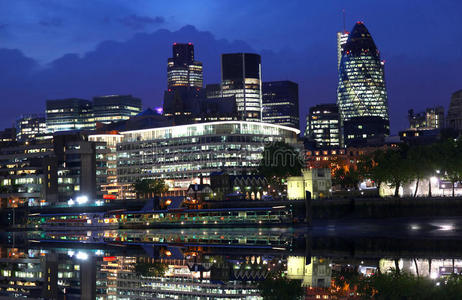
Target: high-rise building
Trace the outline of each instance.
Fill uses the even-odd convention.
[[[373,135],[389,135],[389,127],[388,102],[384,76],[384,67],[383,63],[380,59],[380,54],[368,30],[362,22],[357,22],[349,36],[347,42],[343,45],[342,54],[339,70],[339,81],[337,93],[337,100],[345,137],[354,135],[357,141],[357,134],[353,132],[348,132],[346,128],[354,128],[358,125],[367,127],[366,121],[372,121],[371,126],[379,130]],[[345,123],[358,116],[361,119],[355,121],[348,127]],[[375,117],[383,119],[383,122],[379,122]],[[375,127],[379,124],[383,124],[383,128]],[[360,136],[368,135],[365,133]]]
[[[46,118],[47,130],[52,133],[58,131],[81,130],[94,129],[94,122],[92,122],[92,103],[87,100],[75,98],[68,98],[70,99],[56,100],[47,100],[46,105]]]
[[[263,82],[262,86],[263,122],[288,126],[299,129],[299,107],[298,84],[290,81],[275,81],[273,82]]]
[[[180,43],[174,43],[172,48],[173,52],[173,57],[168,59],[167,73],[168,77],[168,89],[170,90],[179,87],[188,87],[203,88],[203,74],[202,63],[194,60],[194,45],[191,43],[186,44]]]
[[[106,96],[94,97],[92,111],[93,109],[93,118],[94,122],[98,122],[107,124],[110,123],[125,120],[140,113],[142,109],[142,105],[141,100],[130,95],[108,95]]]
[[[447,127],[452,128],[458,130],[462,130],[462,90],[460,90],[453,93],[451,99],[447,117]]]
[[[444,116],[444,107],[440,106],[429,108],[422,112],[415,114],[413,109],[409,110],[408,114],[409,124],[409,129],[420,130],[425,130],[440,129],[445,127]]]
[[[221,58],[222,80],[221,88],[223,97],[235,96],[237,108],[237,110],[243,120],[252,121],[262,121],[262,102],[261,79],[261,59],[260,55],[247,53],[234,53],[232,54],[223,54]]]
[[[349,36],[349,32],[345,31],[341,31],[343,32],[337,32],[337,53],[338,65],[338,69],[339,69],[341,61],[343,48],[347,41]]]
[[[16,122],[16,141],[26,141],[40,137],[46,135],[47,131],[46,120],[43,115],[35,114],[30,114],[26,115],[22,115]]]
[[[342,141],[340,124],[340,117],[337,105],[334,103],[332,104],[321,104],[310,108],[309,113],[306,119],[306,126],[305,135],[315,141],[317,147],[324,148],[328,147],[337,148],[342,145]]]

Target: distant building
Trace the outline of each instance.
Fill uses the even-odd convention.
[[[385,137],[389,135],[389,122],[381,117],[377,116],[367,116],[363,117],[353,117],[348,120],[343,122],[344,138],[344,142],[346,147],[362,147],[374,145],[382,145],[385,141]]]
[[[221,72],[222,76],[221,91],[223,97],[227,97],[234,96],[236,100],[237,110],[240,115],[242,120],[253,121],[261,121],[262,117],[261,64],[261,59],[260,55],[247,53],[235,53],[231,54],[223,54],[221,57]]]
[[[119,121],[126,120],[138,114],[142,111],[142,104],[141,100],[130,95],[109,95],[105,96],[95,97],[94,96],[92,105],[93,119],[95,123],[104,123],[106,124]]]
[[[315,141],[317,147],[324,148],[329,147],[334,148],[338,148],[342,146],[341,121],[337,105],[335,104],[321,104],[310,108],[309,113],[306,119],[306,125],[305,136]]]
[[[337,32],[337,51],[338,69],[340,66],[341,61],[342,57],[342,54],[343,48],[347,41],[349,36],[349,32],[345,31],[341,32]]]
[[[384,67],[383,63],[380,59],[380,54],[369,31],[362,22],[357,22],[354,27],[342,49],[342,56],[339,68],[339,80],[337,92],[337,102],[343,125],[345,129],[344,131],[345,143],[352,140],[354,134],[354,139],[363,138],[367,138],[371,135],[389,134],[388,100],[384,75]],[[363,126],[363,131],[371,128],[370,132],[347,132],[347,126],[351,129],[359,125]],[[348,126],[347,122],[354,118],[361,118],[353,121]],[[367,121],[373,122],[368,125]],[[382,121],[378,120],[380,117]],[[379,125],[383,127],[378,128]]]
[[[458,130],[462,130],[462,90],[461,90],[454,92],[451,97],[450,105],[448,110],[447,119],[447,127],[452,128]]]
[[[19,118],[16,122],[16,141],[26,141],[35,139],[39,137],[42,137],[47,134],[46,118],[42,115],[36,114],[27,114],[29,115],[24,115]]]
[[[223,200],[229,198],[239,198],[251,200],[261,200],[263,196],[267,194],[268,190],[268,182],[266,178],[260,175],[231,175],[225,172],[217,172],[210,175],[210,184],[217,199]]]
[[[168,83],[168,89],[172,90],[178,87],[186,87],[203,88],[203,70],[202,63],[194,60],[194,46],[191,42],[186,44],[180,43],[174,43],[172,49],[172,57],[168,59],[167,69]]]
[[[60,131],[81,130],[90,130],[94,128],[94,123],[92,120],[92,103],[87,100],[75,98],[68,98],[70,99],[54,100],[47,100],[46,105],[46,116],[47,130],[52,133]]]
[[[444,114],[444,107],[440,106],[431,108],[427,108],[424,112],[422,112],[415,114],[413,109],[409,110],[408,115],[409,125],[409,129],[420,130],[424,130],[441,129],[445,127]]]
[[[16,138],[16,128],[12,127],[13,128],[5,128],[5,129],[0,131],[0,144],[1,146],[11,144],[9,143],[15,142]]]
[[[275,81],[271,82],[263,82],[262,87],[262,94],[263,114],[262,121],[267,123],[283,125],[299,129],[299,101],[298,84],[290,81]]]
[[[222,96],[221,89],[221,85],[219,84],[207,84],[206,87],[206,97],[209,98],[218,98]]]

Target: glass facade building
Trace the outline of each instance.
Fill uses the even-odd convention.
[[[337,32],[337,51],[338,69],[340,66],[341,61],[342,57],[342,54],[343,48],[347,41],[349,36],[349,32],[345,31],[341,32]]]
[[[235,96],[237,108],[242,120],[253,121],[262,121],[262,104],[261,59],[260,55],[247,53],[234,53],[232,54],[223,54],[221,58],[222,80],[221,89],[223,97]]]
[[[299,129],[299,103],[298,84],[290,81],[276,81],[272,82],[264,82],[262,86],[263,96],[262,95],[263,109],[263,122],[288,126]]]
[[[95,97],[93,99],[92,112],[93,110],[93,118],[94,122],[98,122],[107,124],[110,123],[125,120],[140,113],[142,109],[142,105],[141,100],[130,95],[109,95],[105,96]]]
[[[178,43],[174,43],[172,48],[173,52],[173,57],[168,59],[167,69],[168,83],[168,89],[170,90],[179,87],[188,87],[203,88],[203,70],[202,63],[194,60],[194,45],[191,43],[186,44]]]
[[[69,98],[71,99],[55,100],[47,100],[46,105],[46,119],[47,129],[50,133],[61,131],[93,129],[94,125],[92,121],[92,103],[87,100],[75,98]]]
[[[241,174],[244,170],[253,169],[258,166],[266,143],[273,141],[284,141],[293,145],[297,143],[297,137],[299,130],[293,128],[277,125],[255,122],[233,121],[202,123],[178,126],[147,129],[122,132],[123,138],[122,142],[117,145],[118,163],[118,179],[120,183],[132,183],[139,179],[146,178],[161,178],[175,180],[176,187],[186,189],[193,180],[202,176],[207,177],[213,172],[226,171],[230,174]]]
[[[384,69],[379,52],[368,30],[362,22],[357,22],[343,47],[341,61],[339,69],[339,80],[337,94],[338,98],[337,102],[342,120],[345,121],[355,117],[376,116],[388,121],[389,120],[388,109],[388,102],[384,76]]]
[[[16,140],[21,142],[31,140],[37,138],[37,137],[46,135],[47,131],[46,120],[45,116],[38,114],[27,114],[29,115],[24,115],[19,118],[16,122]]]
[[[338,108],[336,104],[332,103],[333,104],[321,104],[310,108],[306,121],[306,126],[305,135],[316,142],[316,146],[323,148],[328,147],[337,148],[342,145],[341,124]]]

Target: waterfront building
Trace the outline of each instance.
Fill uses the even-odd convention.
[[[362,119],[353,122],[354,124],[361,123],[365,121],[371,121],[371,124],[366,123],[360,124],[366,127],[375,127],[380,124],[383,128],[377,128],[376,134],[389,135],[388,97],[385,84],[384,71],[384,64],[380,59],[380,54],[369,31],[362,22],[357,22],[348,38],[347,42],[343,45],[341,62],[339,68],[339,80],[337,92],[337,103],[344,128],[345,143],[352,140],[347,137],[353,135],[358,138],[354,132],[348,132],[345,123],[353,118],[361,117]],[[384,121],[377,121],[379,117]],[[353,128],[353,126],[348,126],[348,128]]]
[[[297,137],[299,130],[292,128],[278,125],[256,122],[234,121],[222,121],[169,127],[154,128],[121,132],[123,139],[117,146],[118,158],[118,179],[120,183],[130,184],[144,178],[161,178],[166,180],[173,192],[178,191],[178,195],[182,195],[191,183],[199,183],[199,177],[204,176],[204,183],[209,183],[209,177],[212,172],[226,171],[230,174],[241,174],[247,170],[256,168],[261,160],[265,142],[274,141],[283,141],[292,145],[297,145]]]
[[[168,85],[168,90],[172,90],[178,87],[184,87],[203,88],[203,76],[202,63],[194,60],[194,45],[191,43],[183,44],[185,43],[174,43],[172,47],[172,57],[168,59],[167,69]]]
[[[332,260],[328,258],[311,257],[310,260],[303,256],[289,256],[287,259],[287,278],[294,280],[301,280],[304,287],[328,288],[331,286],[332,272],[332,266],[331,268]]]
[[[70,99],[54,100],[46,100],[46,118],[47,130],[51,133],[60,131],[83,130],[90,130],[94,128],[94,122],[92,116],[92,105],[90,101],[76,98],[68,98]]]
[[[46,205],[58,202],[66,202],[71,198],[79,196],[87,196],[89,200],[93,200],[102,193],[97,193],[96,182],[105,182],[106,175],[104,157],[101,152],[102,145],[89,141],[83,136],[79,134],[60,134],[54,136],[52,140],[40,141],[12,145],[0,148],[0,198],[2,207],[15,207],[25,205],[33,206]],[[100,171],[97,177],[96,168]]]
[[[451,97],[450,105],[448,110],[447,121],[447,127],[457,130],[462,130],[462,90],[461,90],[454,92]]]
[[[263,122],[267,123],[283,125],[299,129],[299,101],[298,84],[290,81],[275,81],[271,82],[263,82],[262,87]]]
[[[427,108],[424,112],[420,112],[415,114],[413,109],[408,111],[409,129],[414,130],[426,130],[441,129],[445,127],[444,114],[444,107],[440,106],[436,106],[438,107]]]
[[[226,197],[239,199],[240,198],[250,200],[261,200],[268,192],[268,186],[269,184],[266,178],[260,175],[249,175],[245,174],[239,175],[231,175],[225,172],[211,173],[210,180],[211,187],[215,195],[216,199],[223,199]]]
[[[331,172],[329,168],[319,168],[317,169],[306,169],[302,170],[302,176],[292,176],[287,178],[287,195],[288,199],[293,200],[298,200],[306,198],[306,192],[310,192],[311,198],[314,199],[329,197],[331,194],[332,183],[331,176]]]
[[[306,119],[306,125],[305,136],[316,142],[316,147],[323,148],[329,147],[334,148],[338,148],[342,146],[341,121],[337,105],[335,104],[320,104],[310,108],[309,113]]]
[[[47,129],[45,116],[37,114],[27,114],[29,115],[24,115],[19,118],[16,122],[16,140],[21,142],[26,141],[32,140],[38,138],[45,138],[47,133]]]
[[[142,111],[142,104],[141,100],[130,95],[109,95],[105,96],[94,97],[92,105],[93,119],[95,123],[102,123],[106,124],[119,121],[126,120],[138,114]]]
[[[221,86],[222,97],[234,96],[236,100],[237,110],[240,115],[242,120],[251,121],[262,121],[262,94],[261,87],[262,83],[261,78],[261,59],[260,55],[247,53],[233,53],[231,54],[223,54],[221,57],[221,75],[222,79]]]

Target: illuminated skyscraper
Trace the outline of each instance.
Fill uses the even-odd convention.
[[[189,87],[202,88],[203,84],[203,76],[202,63],[194,60],[194,45],[191,43],[186,44],[174,43],[172,48],[173,52],[173,57],[168,59],[168,65],[167,69],[168,79],[168,89],[170,90],[176,87]]]
[[[237,110],[243,120],[252,121],[262,121],[262,105],[261,60],[260,55],[247,53],[234,53],[232,54],[223,54],[221,58],[222,78],[221,88],[223,97],[235,96]]]
[[[321,148],[332,147],[336,148],[340,147],[342,143],[340,125],[340,118],[337,105],[333,103],[331,104],[320,104],[310,108],[309,113],[306,119],[306,126],[305,135],[316,142],[316,146]]]
[[[345,31],[341,32],[337,32],[337,46],[338,64],[338,69],[340,66],[342,55],[343,46],[345,45],[348,39],[349,33],[350,32]]]
[[[366,120],[373,120],[374,124],[383,124],[383,128],[375,132],[374,136],[389,134],[389,126],[388,103],[386,88],[385,84],[383,63],[380,59],[380,54],[368,30],[362,22],[357,22],[349,36],[347,41],[343,47],[341,60],[339,70],[339,81],[337,93],[337,102],[342,121],[344,128],[344,136],[351,136],[356,133],[347,132],[347,128],[354,128],[345,123],[352,119],[361,117],[361,123],[359,120],[353,121],[355,125],[358,121],[362,126],[367,127]],[[374,118],[368,117],[380,117],[384,122],[379,122]],[[362,133],[361,137],[365,139],[371,136]]]

